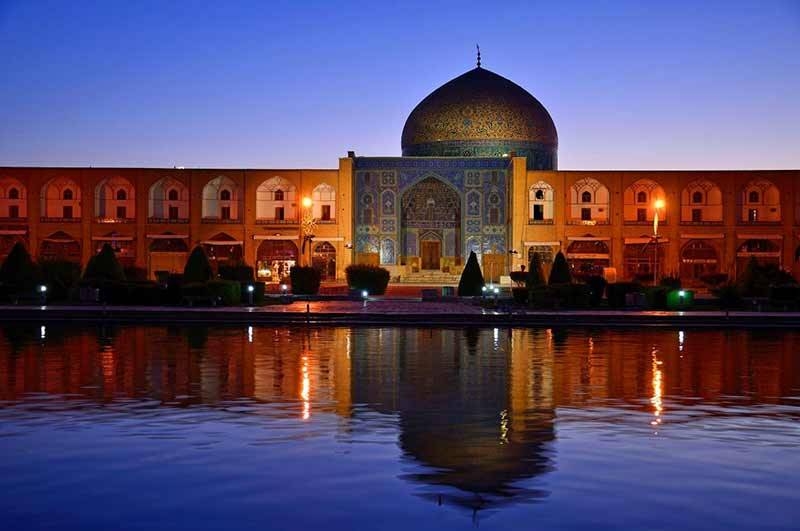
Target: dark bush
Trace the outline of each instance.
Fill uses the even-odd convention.
[[[553,294],[555,307],[561,309],[576,309],[589,307],[589,289],[587,285],[581,284],[557,284],[549,287]]]
[[[203,282],[197,282],[193,283],[183,283],[181,287],[181,297],[211,297],[212,295],[211,291],[207,283]]]
[[[484,285],[484,279],[475,252],[471,251],[460,278],[458,288],[457,295],[461,297],[470,296],[481,296]]]
[[[567,284],[571,283],[571,275],[568,262],[562,252],[558,252],[554,260],[548,281],[548,285]]]
[[[737,280],[742,295],[746,297],[769,297],[770,287],[774,285],[793,285],[797,283],[790,274],[783,270],[775,264],[766,264],[762,265],[758,263],[756,257],[751,257],[745,269]]]
[[[659,286],[666,287],[673,290],[680,289],[682,286],[681,279],[676,276],[663,276],[659,282]]]
[[[769,296],[770,304],[776,308],[785,309],[796,309],[800,300],[800,287],[796,285],[775,285],[770,287]]]
[[[625,306],[625,298],[628,293],[637,293],[641,291],[641,286],[639,283],[631,282],[620,282],[616,283],[607,284],[606,291],[609,306],[613,308],[620,308]]]
[[[319,270],[309,266],[293,266],[290,271],[290,278],[292,293],[298,295],[314,295],[319,293],[321,279],[321,275]]]
[[[547,285],[542,285],[540,286],[535,286],[529,290],[528,302],[530,307],[538,309],[547,309],[554,308],[556,304],[555,290]]]
[[[184,283],[188,284],[197,283],[203,283],[212,279],[214,274],[211,265],[203,248],[198,245],[192,251],[185,266],[183,276]]]
[[[724,273],[715,273],[703,275],[699,277],[702,282],[711,287],[716,287],[728,281],[728,274]]]
[[[651,309],[667,309],[667,295],[671,288],[664,286],[651,286],[642,289],[644,290],[647,307]]]
[[[591,275],[586,280],[586,284],[588,288],[588,298],[589,304],[593,307],[599,306],[602,301],[607,284],[607,281],[602,276],[596,275]]]
[[[41,277],[42,283],[47,286],[47,301],[62,301],[70,299],[80,280],[81,271],[80,264],[64,260],[47,260],[40,263]]]
[[[529,290],[531,289],[545,284],[544,273],[540,254],[535,252],[530,261],[528,273],[526,279],[526,286]]]
[[[147,269],[139,267],[133,266],[129,266],[123,268],[125,279],[128,281],[148,281],[148,273]]]
[[[39,270],[25,247],[21,242],[16,242],[6,259],[0,267],[0,283],[2,284],[7,295],[14,296],[21,294],[34,294],[36,288],[40,281],[40,277]]]
[[[180,304],[182,296],[183,276],[182,274],[169,274],[166,279],[166,288],[162,293],[162,304],[172,305],[176,305]]]
[[[242,283],[251,283],[255,282],[254,269],[246,264],[242,263],[241,264],[229,265],[219,265],[218,272],[219,277],[225,280],[233,280]]]
[[[116,256],[116,254],[110,244],[104,244],[99,253],[90,259],[83,273],[83,280],[96,285],[111,281],[114,282],[121,282],[126,280],[123,268]]]
[[[717,297],[719,304],[722,309],[732,309],[739,308],[742,303],[742,298],[739,286],[733,282],[728,282],[711,291]]]
[[[227,306],[238,305],[241,301],[241,287],[240,282],[228,280],[212,280],[207,283],[207,286],[210,293],[220,304]]]
[[[345,271],[349,289],[354,290],[362,291],[366,290],[369,295],[380,295],[384,294],[388,285],[390,275],[388,270],[377,266],[358,264],[354,264],[347,267]]]
[[[516,287],[512,287],[512,295],[513,299],[516,304],[527,304],[528,300],[528,289],[524,287],[514,286]]]
[[[105,303],[116,305],[141,305],[156,306],[161,304],[161,288],[155,281],[111,281],[105,282],[99,285],[102,293],[102,299]]]
[[[514,285],[519,286],[524,284],[527,282],[528,272],[526,271],[511,271],[509,275]]]

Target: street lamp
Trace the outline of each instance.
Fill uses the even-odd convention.
[[[303,234],[303,240],[301,252],[305,255],[305,249],[307,243],[309,247],[308,265],[312,266],[312,259],[311,242],[314,237],[314,232],[317,222],[313,215],[313,202],[311,198],[307,196],[303,198],[301,203],[304,209],[301,227]]]
[[[665,207],[665,201],[659,198],[654,201],[654,221],[653,225],[654,231],[654,242],[655,246],[654,255],[653,280],[653,285],[658,285],[659,251],[658,233],[659,215],[659,210]]]
[[[248,303],[251,307],[253,304],[253,300],[254,294],[253,296],[254,290],[254,285],[251,284],[247,286],[248,298]]]

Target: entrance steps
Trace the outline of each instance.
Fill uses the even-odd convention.
[[[422,270],[418,272],[400,276],[399,283],[406,284],[447,286],[451,285],[453,286],[458,285],[460,278],[460,274],[453,274],[447,273],[437,270]]]

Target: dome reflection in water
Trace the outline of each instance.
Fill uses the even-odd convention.
[[[3,329],[0,352],[0,437],[7,450],[0,459],[0,487],[10,494],[0,508],[16,512],[29,497],[47,492],[42,501],[53,512],[63,508],[56,474],[75,475],[111,488],[133,476],[148,479],[165,467],[183,471],[184,459],[202,465],[198,483],[181,487],[184,476],[176,471],[169,483],[152,488],[184,492],[185,503],[201,512],[205,495],[228,492],[232,527],[251,528],[246,500],[260,492],[259,511],[269,510],[277,523],[299,518],[282,514],[289,500],[306,500],[305,525],[331,521],[340,526],[368,525],[390,513],[398,528],[417,524],[440,505],[460,515],[511,526],[532,516],[590,526],[592,500],[652,500],[647,510],[624,513],[620,525],[689,524],[711,517],[732,529],[749,527],[748,511],[725,511],[727,502],[749,503],[753,509],[771,499],[774,528],[788,521],[790,510],[781,503],[796,492],[797,461],[779,461],[797,436],[800,335],[790,332],[726,331],[510,329],[315,328],[281,329],[248,326],[233,328],[107,327],[78,330],[38,325]],[[119,459],[142,451],[143,433],[157,441],[144,447],[160,455],[173,443],[180,449],[163,462],[131,459],[127,474],[115,474]],[[168,514],[168,505],[129,493],[132,520],[143,511]],[[16,441],[38,460],[32,470],[15,450]],[[281,478],[302,469],[304,482],[296,484]],[[77,483],[70,491],[87,494],[94,492],[88,483]],[[684,481],[687,477],[709,478],[710,484]],[[214,450],[232,444],[236,451]]]

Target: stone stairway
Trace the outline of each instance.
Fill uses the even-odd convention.
[[[400,276],[400,283],[405,284],[425,285],[452,286],[458,285],[460,278],[460,274],[453,274],[447,273],[437,270],[423,270],[419,272]]]

